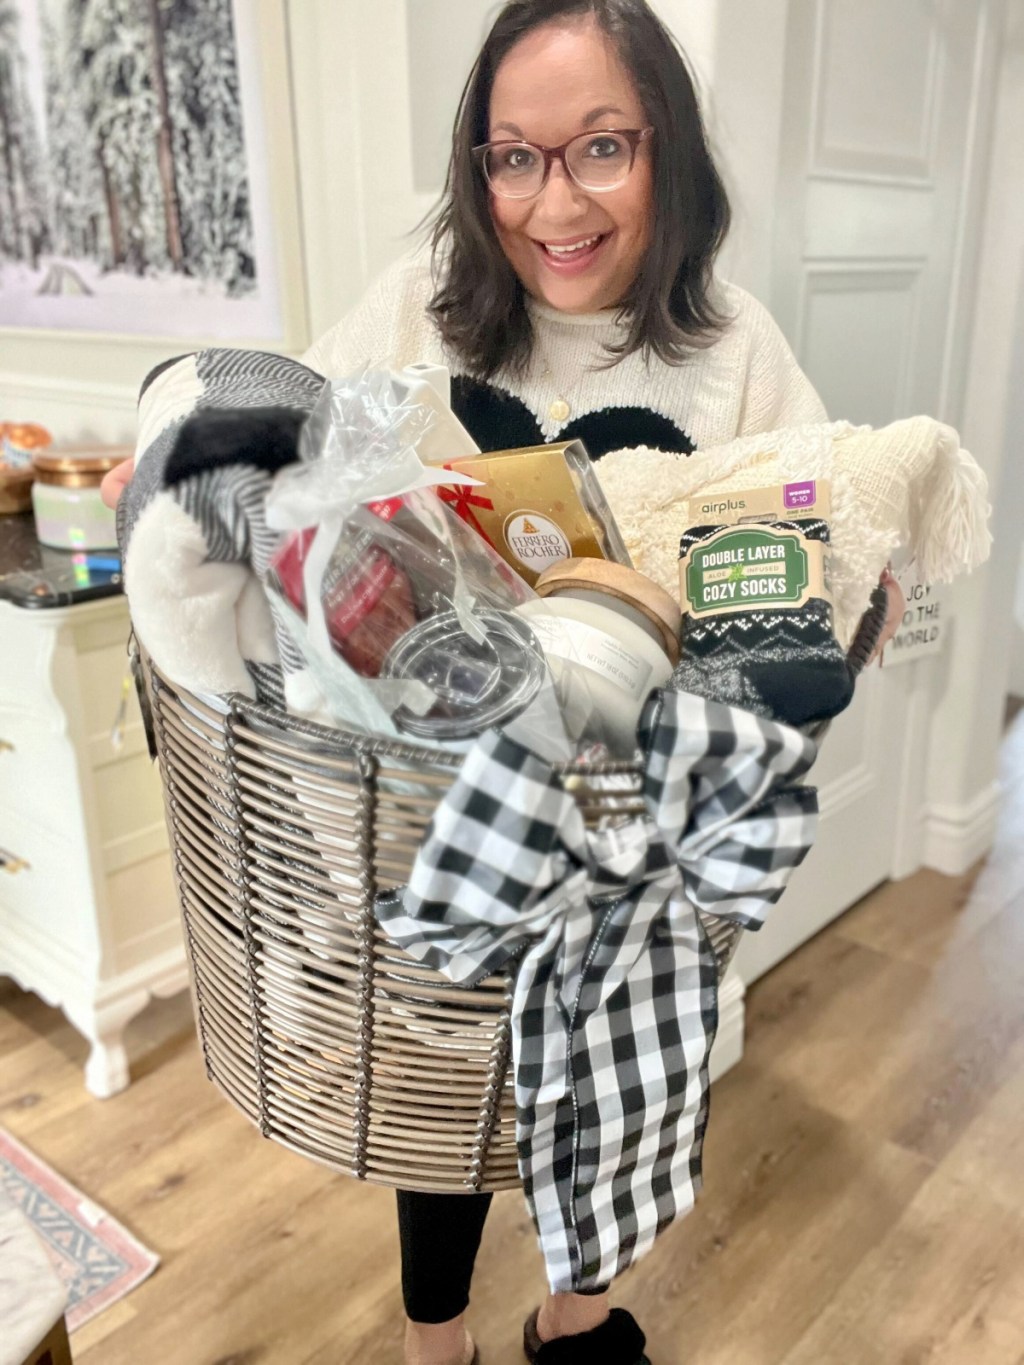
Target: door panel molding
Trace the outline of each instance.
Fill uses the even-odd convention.
[[[830,181],[814,176],[807,179],[803,256],[806,263],[821,257],[860,258],[897,257],[927,258],[942,227],[935,222],[936,202],[934,193],[916,185],[909,186],[894,180],[884,185],[863,180]]]
[[[934,191],[935,183],[931,178],[906,172],[887,172],[867,169],[853,170],[818,166],[808,173],[807,180],[865,185],[879,185],[887,187],[892,186],[928,192]]]
[[[835,818],[847,807],[854,804],[877,786],[878,782],[876,777],[865,764],[861,763],[849,770],[833,781],[818,788],[820,818]]]
[[[858,419],[883,425],[906,413],[910,406],[914,380],[915,346],[919,333],[922,271],[900,262],[890,266],[873,262],[853,267],[849,262],[837,267],[807,264],[801,282],[796,342],[798,353],[810,368],[835,377],[822,387],[827,408],[837,416],[856,410]],[[828,309],[824,301],[841,299],[848,304]]]
[[[918,105],[917,134],[913,146],[902,152],[893,150],[894,131],[891,122],[883,129],[865,127],[865,134],[882,133],[880,140],[859,142],[829,140],[829,98],[854,99],[857,110],[867,107],[853,82],[828,82],[835,47],[846,43],[849,49],[840,55],[846,69],[862,72],[870,71],[870,51],[857,49],[848,26],[845,35],[835,33],[844,17],[866,25],[874,18],[893,24],[891,0],[816,0],[814,54],[815,80],[811,111],[812,135],[811,171],[827,168],[857,172],[888,165],[894,175],[910,175],[930,183],[933,179],[946,62],[938,21],[933,17],[921,34],[928,44],[923,63],[923,82]],[[902,96],[912,93],[905,65],[896,79]],[[913,11],[908,8],[899,17],[904,28],[914,25]],[[877,44],[865,43],[864,47],[879,52]],[[898,27],[889,31],[899,39]]]

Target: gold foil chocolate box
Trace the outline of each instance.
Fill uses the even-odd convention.
[[[442,463],[444,467],[482,480],[478,487],[446,486],[438,490],[443,500],[478,532],[531,586],[542,571],[568,558],[602,558],[631,567],[629,556],[581,441],[571,441],[463,457]]]

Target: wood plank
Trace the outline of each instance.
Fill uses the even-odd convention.
[[[939,1167],[891,1231],[867,1257],[782,1363],[786,1365],[881,1365],[927,1361],[931,1365],[1015,1365],[1024,1350],[1024,1223],[1019,1214],[992,1200],[982,1186],[961,1179]]]
[[[707,1147],[705,1190],[690,1218],[667,1233],[626,1283],[625,1292],[648,1330],[654,1359],[667,1362],[688,1357],[705,1365],[774,1362],[801,1337],[819,1310],[890,1227],[930,1173],[931,1163],[809,1104],[793,1085],[743,1064],[727,1076],[714,1095]]]
[[[1024,1035],[1024,893],[977,930],[971,950],[945,956],[930,969],[852,942],[837,929],[818,937],[752,991],[748,1001],[748,1040],[745,1060],[790,1080],[809,1101],[848,1121],[869,1124],[876,1132],[937,1161],[949,1149],[991,1092],[1009,1077],[1012,1048]]]
[[[1003,1205],[1008,1211],[1024,1216],[1024,1044],[1017,1044],[1009,1061],[1010,1077],[990,1098],[942,1163],[942,1168],[949,1178],[972,1184],[984,1190],[987,1197]]]
[[[693,1214],[664,1236],[646,1261],[616,1286],[614,1298],[637,1312],[659,1365],[1024,1365],[1024,741],[1024,720],[1015,725],[1001,840],[983,869],[961,880],[924,872],[876,893],[756,984],[748,998],[748,1044],[744,1062],[715,1087],[706,1152],[706,1187]],[[134,1082],[126,1093],[104,1103],[89,1096],[81,1081],[87,1046],[56,1010],[0,982],[0,1121],[160,1254],[163,1264],[145,1284],[73,1335],[74,1359],[92,1365],[357,1365],[400,1361],[403,1331],[393,1193],[337,1176],[266,1141],[205,1079],[187,1000],[156,1002],[128,1030]],[[543,1294],[542,1267],[523,1200],[515,1193],[496,1198],[479,1259],[470,1319],[487,1365],[519,1365],[522,1320]]]
[[[883,886],[848,911],[835,926],[837,937],[927,969],[939,964],[945,957],[962,950],[1005,905],[1005,895],[983,883],[984,871],[980,865],[962,877],[950,878],[929,869]]]

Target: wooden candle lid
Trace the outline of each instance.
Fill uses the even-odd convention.
[[[568,590],[581,590],[599,593],[621,600],[643,615],[657,629],[665,652],[674,666],[678,661],[680,652],[679,637],[681,626],[681,609],[670,594],[646,576],[631,568],[606,560],[595,558],[571,558],[554,565],[544,571],[536,581],[535,590],[539,596],[544,597]]]

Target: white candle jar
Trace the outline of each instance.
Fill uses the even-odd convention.
[[[100,495],[100,485],[105,474],[133,453],[130,447],[107,447],[83,446],[49,450],[34,457],[35,481],[31,492],[38,539],[44,546],[75,551],[117,549],[115,513],[105,506]]]
[[[571,738],[604,743],[613,758],[632,758],[636,748],[636,726],[650,692],[667,684],[679,659],[680,608],[670,595],[642,574],[624,566],[600,559],[569,559],[545,571],[535,585],[539,597],[516,608],[533,627],[548,661]]]

